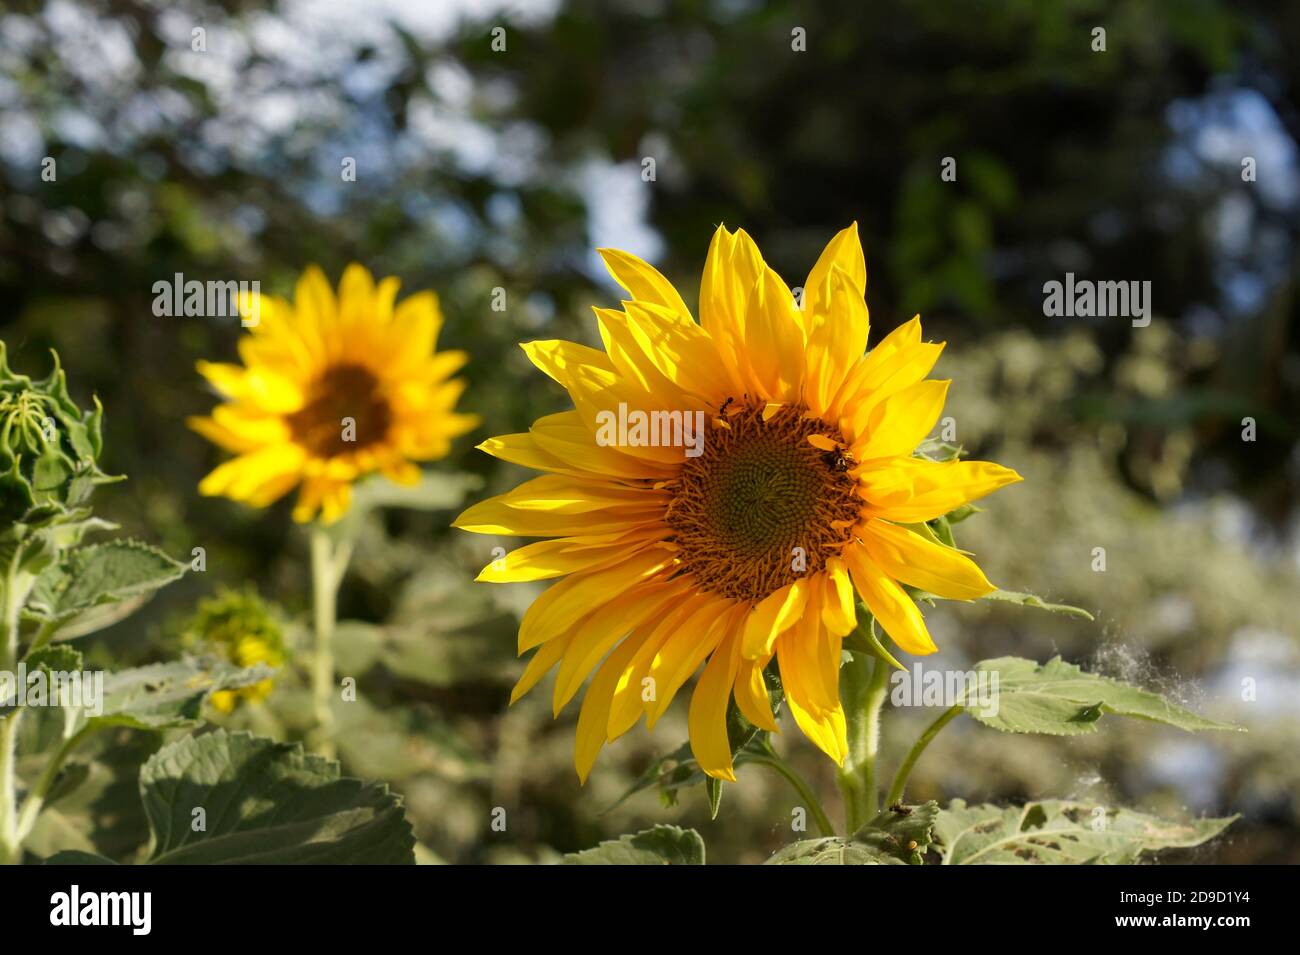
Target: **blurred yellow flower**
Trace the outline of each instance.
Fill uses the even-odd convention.
[[[276,670],[284,664],[286,656],[282,630],[273,610],[249,587],[242,590],[222,589],[214,596],[200,601],[193,616],[186,625],[182,637],[182,642],[188,649],[217,654],[238,666],[247,668],[262,664]],[[223,690],[212,693],[208,700],[219,711],[227,714],[233,711],[240,699],[263,700],[269,695],[273,687],[273,680],[269,678],[235,690]]]
[[[902,650],[921,655],[935,650],[922,615],[903,584],[951,599],[976,599],[993,589],[975,563],[917,526],[1016,480],[1017,473],[992,463],[930,460],[912,455],[942,414],[948,381],[925,380],[943,346],[923,342],[918,318],[893,331],[867,354],[866,266],[855,225],[834,236],[807,278],[801,307],[746,233],[717,229],[704,267],[698,325],[675,288],[649,264],[620,251],[601,250],[610,273],[631,294],[621,310],[595,308],[604,351],[560,340],[524,344],[530,360],[569,392],[575,410],[543,417],[528,432],[490,439],[479,447],[498,458],[550,473],[463,512],[456,526],[478,533],[556,538],[522,547],[486,567],[480,581],[530,581],[569,575],[535,600],[521,622],[518,651],[536,650],[512,696],[516,700],[558,664],[553,700],[557,715],[592,675],[579,716],[575,760],[584,781],[601,747],[632,728],[643,714],[653,726],[694,671],[704,668],[689,707],[690,743],[701,767],[715,778],[734,779],[726,722],[729,700],[756,726],[776,730],[762,672],[775,655],[790,712],[803,732],[839,764],[846,758],[846,724],[838,687],[842,638],[856,626],[855,592]]]
[[[262,508],[299,486],[294,519],[305,523],[320,513],[324,524],[335,522],[350,506],[352,482],[374,471],[402,484],[416,483],[421,471],[412,463],[446,456],[453,438],[474,428],[478,418],[453,412],[465,382],[450,377],[468,360],[465,352],[434,350],[443,319],[436,294],[425,290],[396,303],[399,280],[390,276],[376,284],[367,269],[354,263],[344,271],[337,297],[321,270],[310,266],[298,281],[293,303],[267,295],[241,301],[241,312],[257,319],[238,345],[243,365],[200,362],[197,369],[227,401],[206,417],[190,418],[190,427],[237,456],[213,470],[198,486],[202,494],[228,497]]]

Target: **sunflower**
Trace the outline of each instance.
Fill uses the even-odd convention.
[[[464,351],[434,351],[443,319],[436,294],[425,290],[395,303],[400,280],[390,277],[376,284],[367,269],[354,263],[344,271],[337,297],[320,269],[309,266],[297,283],[294,302],[263,295],[240,302],[245,317],[256,314],[250,333],[238,342],[243,365],[199,362],[198,370],[227,401],[206,417],[189,418],[191,428],[237,456],[214,469],[199,485],[200,494],[227,497],[262,508],[300,487],[293,517],[302,523],[320,513],[324,524],[335,522],[349,507],[353,481],[375,471],[403,485],[418,482],[421,470],[411,462],[445,457],[453,438],[474,428],[478,418],[453,412],[465,382],[449,378],[468,360]]]
[[[223,588],[213,597],[201,600],[182,634],[182,643],[187,649],[213,653],[243,668],[264,664],[273,669],[281,668],[287,659],[282,629],[274,613],[251,586],[241,591]],[[269,678],[238,689],[216,691],[208,697],[215,709],[224,714],[232,713],[241,700],[261,701],[269,696],[273,688],[273,680]]]
[[[584,782],[601,747],[631,729],[643,714],[652,728],[690,676],[703,667],[689,705],[690,745],[703,771],[716,778],[735,779],[725,720],[731,699],[755,726],[777,730],[762,674],[774,657],[790,711],[801,730],[838,764],[846,757],[846,722],[837,687],[843,638],[856,628],[855,592],[901,650],[920,655],[937,649],[906,586],[949,599],[974,600],[994,589],[973,561],[927,534],[924,523],[1021,478],[1014,471],[985,461],[933,461],[913,453],[939,420],[949,382],[926,379],[943,346],[924,342],[916,317],[866,351],[869,329],[864,258],[854,224],[832,239],[807,278],[801,305],[744,231],[716,230],[704,267],[697,324],[678,292],[654,267],[622,251],[600,251],[612,276],[631,295],[620,310],[595,308],[603,350],[563,341],[536,341],[521,346],[534,364],[568,391],[575,409],[540,418],[527,433],[492,438],[478,447],[499,458],[548,473],[462,513],[456,526],[478,533],[551,538],[516,549],[483,570],[478,579],[500,583],[565,577],[544,591],[521,618],[519,652],[535,651],[512,695],[513,703],[558,664],[552,701],[557,715],[591,676],[578,719],[575,763]],[[700,440],[692,442],[688,422],[704,422]]]

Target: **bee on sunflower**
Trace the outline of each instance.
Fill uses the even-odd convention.
[[[652,727],[685,683],[702,668],[687,713],[691,747],[703,772],[716,779],[735,779],[725,717],[731,700],[756,727],[777,730],[762,673],[774,659],[796,725],[827,755],[843,766],[849,749],[839,685],[842,640],[856,628],[858,597],[900,649],[921,656],[937,649],[906,585],[946,599],[973,600],[995,589],[972,560],[917,527],[1021,478],[1011,469],[980,461],[933,461],[913,454],[939,420],[949,382],[927,379],[944,346],[923,341],[919,317],[896,329],[869,351],[865,259],[854,224],[833,237],[808,276],[800,303],[746,233],[718,227],[708,252],[700,290],[698,324],[675,287],[652,266],[622,251],[600,250],[607,268],[630,296],[620,309],[594,308],[604,350],[564,341],[534,341],[521,346],[533,363],[569,392],[574,409],[540,418],[528,432],[492,438],[478,447],[495,457],[547,473],[467,509],[454,524],[475,533],[550,538],[518,549],[487,566],[477,579],[499,583],[564,578],[542,593],[520,621],[518,652],[535,651],[511,697],[514,702],[558,666],[552,699],[557,716],[590,677],[578,720],[574,763],[584,782],[602,746],[630,730],[644,714]],[[698,448],[660,441],[609,442],[607,424],[614,411],[626,418],[705,420],[707,430]]]

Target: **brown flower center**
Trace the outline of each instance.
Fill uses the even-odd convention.
[[[809,443],[808,435],[819,434],[842,443],[842,436],[823,421],[803,417],[804,409],[786,406],[764,422],[761,407],[748,408],[727,418],[730,428],[715,428],[707,432],[701,456],[687,459],[670,489],[674,492],[666,516],[686,570],[695,575],[701,587],[737,600],[756,602],[795,580],[820,571],[829,557],[835,556],[847,541],[862,504],[842,452],[822,450]]]
[[[391,417],[389,405],[379,391],[378,381],[371,371],[358,365],[338,365],[327,370],[313,385],[306,404],[287,418],[294,440],[302,445],[315,457],[328,458],[351,452],[386,439]]]

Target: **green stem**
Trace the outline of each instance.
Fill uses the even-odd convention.
[[[769,746],[766,756],[754,757],[752,762],[769,767],[787,780],[809,809],[822,835],[826,837],[836,836],[835,829],[820,802],[806,781],[773,750]]]
[[[847,833],[851,835],[876,816],[879,810],[879,795],[876,782],[876,763],[878,754],[880,711],[888,695],[889,664],[868,654],[851,651],[850,659],[841,670],[841,698],[846,713],[848,754],[837,778],[844,800]]]
[[[316,524],[311,530],[311,558],[313,593],[314,643],[312,674],[312,691],[315,728],[313,749],[317,754],[333,759],[336,755],[333,698],[335,678],[333,649],[332,645],[337,613],[337,592],[351,555],[351,544],[340,542],[336,547],[327,530]]]
[[[17,788],[16,769],[18,727],[21,721],[22,709],[15,709],[0,722],[0,864],[13,864],[21,860],[21,852],[17,831]],[[12,673],[16,670],[21,607],[31,583],[23,585],[17,567],[20,551],[20,547],[15,552],[6,571],[0,601],[3,611],[0,615],[0,672]]]
[[[907,781],[916,763],[929,744],[948,723],[965,710],[962,705],[954,705],[937,718],[917,739],[895,775],[885,803],[889,806],[901,801],[905,791]]]
[[[24,799],[17,821],[17,839],[19,845],[29,835],[50,791],[67,759],[76,748],[98,729],[87,724],[79,731],[65,740],[58,750],[47,763],[39,779]]]
[[[0,722],[0,865],[17,864],[22,857],[18,833],[16,806],[16,774],[15,769],[17,736],[22,710],[16,709]]]
[[[32,654],[48,645],[59,628],[58,624],[53,621],[46,621],[37,631],[31,640],[24,653],[24,659],[29,659]]]

